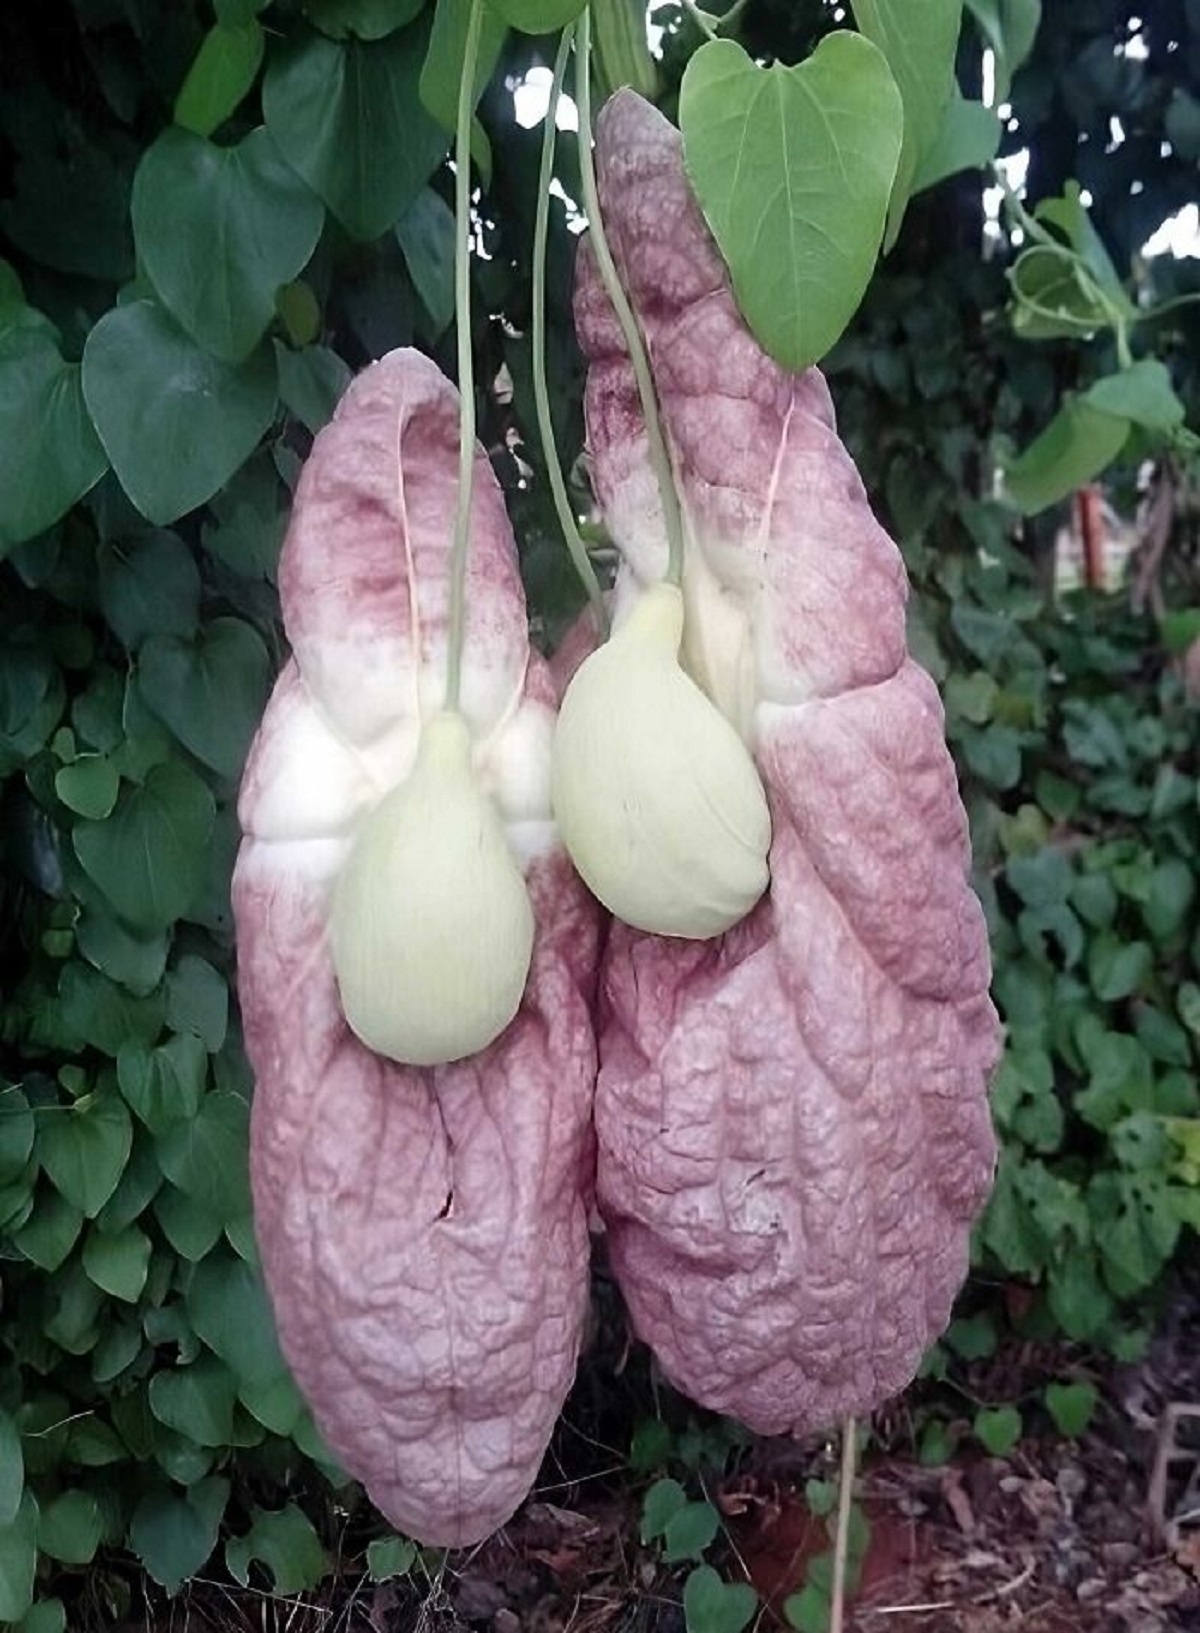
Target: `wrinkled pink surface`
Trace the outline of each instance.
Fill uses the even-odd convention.
[[[647,340],[685,515],[689,662],[749,739],[768,790],[774,825],[769,896],[721,941],[699,944],[652,937],[614,924],[602,972],[597,1198],[632,1319],[675,1383],[694,1398],[765,1433],[826,1426],[845,1413],[865,1411],[908,1383],[928,1342],[943,1328],[967,1266],[969,1226],[989,1189],[995,1153],[985,1094],[998,1039],[983,915],[967,884],[968,839],[935,687],[905,652],[905,577],[898,551],[873,519],[856,469],[837,437],[828,390],[816,369],[791,377],[762,354],[737,314],[720,260],[685,183],[677,132],[640,97],[620,91],[600,116],[596,150],[606,231]],[[585,246],[577,274],[576,323],[591,364],[585,402],[594,485],[623,558],[619,602],[662,575],[667,549],[637,396],[617,324]]]
[[[251,753],[239,807],[245,836],[233,881],[245,1041],[255,1075],[251,1159],[257,1235],[283,1350],[331,1450],[397,1527],[429,1544],[456,1545],[481,1539],[507,1519],[529,1490],[574,1371],[587,1298],[592,1089],[596,1058],[589,1005],[597,956],[598,914],[553,840],[543,783],[529,763],[548,754],[552,690],[543,665],[528,649],[525,608],[503,499],[484,455],[477,453],[464,694],[484,770],[525,856],[537,927],[531,975],[518,1017],[486,1052],[439,1070],[404,1069],[367,1051],[348,1030],[341,1011],[325,933],[330,891],[357,823],[408,768],[420,716],[441,703],[458,435],[455,392],[433,363],[413,352],[397,352],[360,375],[316,444],[301,478],[280,571],[284,613],[295,656],[282,673]]]

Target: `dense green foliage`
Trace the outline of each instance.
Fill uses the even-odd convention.
[[[249,1080],[239,1041],[228,896],[237,776],[281,653],[273,575],[292,481],[352,370],[392,346],[419,343],[452,372],[449,134],[461,47],[451,9],[409,0],[49,0],[34,13],[0,15],[0,799],[0,1621],[17,1619],[31,1633],[102,1619],[128,1602],[127,1549],[168,1589],[200,1569],[219,1541],[234,1578],[265,1565],[281,1593],[318,1581],[326,1565],[326,1456],[277,1355],[256,1265],[245,1176]],[[972,1307],[1125,1349],[1183,1231],[1199,1225],[1196,1051],[1200,1036],[1200,919],[1193,881],[1199,844],[1195,712],[1152,624],[1113,604],[1058,606],[1047,597],[1045,536],[993,498],[997,457],[1034,439],[1063,398],[1154,354],[1196,425],[1200,334],[1195,305],[1134,325],[1127,359],[1111,326],[1033,338],[1012,331],[1006,248],[981,261],[979,181],[968,177],[916,198],[858,319],[829,362],[844,430],[911,567],[913,644],[941,684],[968,797],[1010,1046],[995,1092],[1005,1158],[982,1231]],[[1200,105],[1200,7],[1180,0],[1160,6],[1145,59],[1117,55],[1132,7],[1093,0],[1048,10],[1033,59],[1013,80],[1014,145],[1033,139],[1032,198],[1060,194],[1073,174],[1096,194],[1095,222],[1126,290],[1141,240],[1193,192]],[[528,328],[538,136],[514,123],[510,91],[548,44],[492,27],[474,142],[484,184],[473,294],[480,427],[510,499],[538,636],[552,641],[581,602],[559,538],[534,432]],[[570,329],[568,212],[556,201],[551,219],[549,369],[557,432],[569,462],[581,449],[580,368]],[[596,31],[601,80],[640,79],[671,107],[699,33],[676,7],[663,7],[664,64],[655,70],[628,18],[611,8]],[[832,24],[819,0],[751,0],[741,22],[747,50],[799,62]],[[1200,603],[1186,518],[1164,580],[1177,608]],[[1155,262],[1133,293],[1161,303],[1184,291],[1185,271]],[[378,1576],[408,1566],[412,1549],[384,1537],[369,1559]],[[1160,453],[1175,411],[1113,448]],[[575,153],[563,142],[556,165],[565,193],[580,197]],[[691,1507],[668,1491],[658,1537]],[[1125,146],[1101,153],[1115,116],[1129,121]],[[977,95],[977,36],[959,77]],[[550,23],[579,9],[545,0]]]

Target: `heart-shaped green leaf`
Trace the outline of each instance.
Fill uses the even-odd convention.
[[[139,301],[110,310],[90,332],[83,356],[84,395],[101,440],[126,493],[144,516],[160,525],[174,520],[210,498],[249,456],[271,421],[277,397],[274,357],[266,345],[237,368],[221,362],[195,344],[155,302]]]
[[[121,1048],[117,1058],[118,1083],[123,1096],[138,1117],[154,1135],[164,1133],[178,1122],[194,1116],[198,1110],[207,1079],[207,1052],[200,1038],[185,1033],[173,1035],[163,1046],[152,1049],[131,1041]]]
[[[703,1565],[690,1572],[684,1587],[683,1600],[687,1633],[741,1633],[753,1617],[758,1605],[758,1598],[754,1589],[745,1582],[726,1583],[712,1566]]]
[[[247,357],[275,317],[276,291],[295,277],[307,263],[320,236],[325,213],[319,199],[284,162],[269,131],[259,127],[233,147],[219,147],[187,131],[168,128],[144,154],[135,177],[132,198],[133,227],[141,264],[165,306],[196,343],[226,362],[239,363]]]
[[[16,1623],[22,1619],[31,1606],[38,1551],[39,1512],[37,1503],[31,1492],[25,1491],[17,1514],[8,1524],[0,1526],[0,1621]]]
[[[426,188],[396,225],[396,235],[412,281],[432,323],[432,338],[439,338],[454,317],[454,279],[455,227],[453,211],[435,190]]]
[[[366,46],[354,40],[338,42],[317,34],[288,40],[272,58],[262,88],[264,118],[286,160],[325,202],[354,238],[371,241],[390,229],[446,156],[449,137],[419,104],[418,87],[429,30],[419,24]]]
[[[129,1531],[130,1544],[153,1579],[174,1594],[186,1579],[198,1572],[214,1549],[229,1490],[229,1481],[213,1477],[199,1482],[182,1495],[166,1488],[142,1498],[132,1516]]]
[[[178,534],[157,530],[132,540],[101,547],[98,559],[101,610],[110,626],[131,652],[152,634],[191,637],[198,619],[201,588],[200,576],[191,552]]]
[[[47,529],[96,483],[107,466],[106,456],[85,407],[78,366],[66,363],[48,326],[17,323],[0,335],[0,557],[11,547]]]
[[[233,778],[240,772],[258,719],[262,713],[270,683],[270,660],[263,641],[251,626],[235,618],[219,618],[206,625],[195,643],[153,638],[142,647],[139,663],[139,690],[144,701],[195,755],[223,775]]]
[[[910,196],[933,186],[942,180],[965,169],[980,169],[995,158],[1002,135],[1001,123],[994,109],[963,97],[955,88],[944,108],[940,127],[920,157],[910,188]]]
[[[174,1185],[226,1222],[240,1217],[248,1211],[249,1197],[247,1170],[248,1130],[248,1105],[239,1096],[229,1092],[208,1092],[194,1118],[180,1122],[158,1144],[161,1169]]]
[[[212,830],[215,808],[211,793],[194,772],[175,762],[152,768],[142,786],[125,787],[111,815],[104,822],[82,822],[76,825],[73,845],[85,871],[121,915],[136,928],[151,932],[165,927],[186,912],[205,877],[205,848]]]
[[[44,1117],[40,1127],[38,1151],[43,1168],[60,1194],[88,1218],[94,1217],[114,1191],[128,1159],[132,1142],[132,1123],[124,1103],[113,1092],[87,1098]]]
[[[117,1299],[132,1303],[138,1299],[146,1282],[151,1250],[150,1240],[139,1228],[132,1224],[112,1234],[92,1229],[83,1248],[82,1261],[89,1278],[101,1289]]]
[[[276,1341],[274,1325],[261,1277],[243,1262],[226,1255],[211,1255],[197,1267],[188,1285],[187,1308],[194,1329],[204,1342],[232,1368],[240,1380],[261,1385],[287,1371]]]
[[[265,39],[262,27],[254,18],[234,23],[219,21],[205,36],[176,98],[174,116],[178,125],[202,137],[209,135],[237,109],[253,85],[263,56]]]
[[[1169,431],[1183,422],[1185,409],[1173,386],[1170,372],[1160,359],[1147,357],[1136,361],[1121,371],[1105,376],[1093,384],[1085,394],[1085,401],[1095,408],[1114,415],[1121,415],[1135,423],[1157,431]]]
[[[840,30],[826,37],[811,57],[798,66],[761,68],[733,41],[712,40],[693,56],[684,75],[679,109],[686,163],[698,200],[728,265],[738,303],[757,340],[785,367],[796,372],[819,360],[837,340],[862,299],[879,251],[904,128],[901,97],[881,52],[863,37]]]
[[[1026,514],[1033,514],[1065,498],[1099,474],[1118,456],[1128,437],[1131,423],[1127,418],[1102,411],[1080,397],[1069,398],[1039,436],[1005,467],[1004,475],[1005,488],[1013,503]]]
[[[117,772],[108,760],[98,754],[78,757],[72,764],[61,767],[55,775],[55,790],[60,800],[71,810],[90,819],[102,820],[110,814],[118,796],[120,780]]]
[[[237,1382],[232,1372],[215,1355],[203,1354],[191,1365],[158,1372],[150,1379],[149,1394],[151,1410],[160,1423],[187,1437],[200,1446],[227,1447],[231,1438],[233,1409],[236,1402]]]
[[[888,213],[887,248],[895,241],[919,166],[939,135],[945,108],[955,86],[954,64],[963,0],[850,0],[861,33],[880,49],[900,90],[903,106],[903,139]]]

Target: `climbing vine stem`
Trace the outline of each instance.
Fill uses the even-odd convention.
[[[829,1633],[842,1633],[844,1621],[845,1590],[848,1556],[850,1522],[857,1454],[856,1421],[849,1415],[842,1423],[842,1452],[832,1574],[832,1595],[829,1626]]]
[[[574,32],[573,25],[563,30],[556,59],[552,87],[544,123],[533,254],[532,331],[533,388],[543,455],[556,511],[572,562],[587,594],[598,634],[603,638],[607,632],[607,616],[600,587],[570,503],[556,445],[546,375],[546,335],[545,328],[546,274],[550,191],[556,136],[556,117]]]
[[[604,229],[599,202],[591,140],[592,131],[590,85],[590,6],[579,19],[576,41],[576,95],[579,112],[579,155],[584,202],[590,225],[592,246],[600,276],[620,323],[636,379],[649,446],[650,457],[658,485],[668,544],[667,582],[680,585],[683,562],[683,529],[681,512],[663,432],[652,376],[644,342],[618,273]]]
[[[458,489],[450,571],[449,618],[445,707],[457,710],[460,699],[465,617],[465,591],[475,447],[475,410],[470,300],[471,180],[470,143],[477,61],[484,0],[471,0],[458,97],[455,154],[455,302],[459,396],[460,400]]]

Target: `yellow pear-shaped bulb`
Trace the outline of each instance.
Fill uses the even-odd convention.
[[[412,774],[385,798],[365,822],[335,888],[330,923],[332,955],[345,1017],[352,1030],[370,1049],[403,1064],[430,1066],[465,1058],[489,1045],[515,1017],[527,979],[533,946],[533,916],[525,882],[510,849],[495,804],[477,784],[471,765],[469,728],[460,714],[444,711],[424,725]]]
[[[654,933],[704,940],[729,928],[746,914],[767,887],[771,824],[763,788],[750,754],[735,729],[679,665],[684,603],[677,587],[659,583],[641,597],[607,643],[590,656],[575,674],[563,699],[553,745],[552,802],[558,829],[579,873],[597,898],[615,915],[632,926]]]

